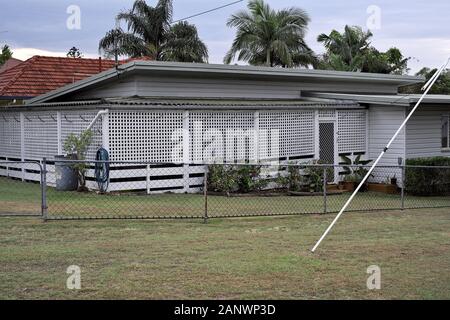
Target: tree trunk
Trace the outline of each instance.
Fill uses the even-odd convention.
[[[266,65],[269,67],[271,67],[271,51],[269,50],[267,50],[266,57]]]

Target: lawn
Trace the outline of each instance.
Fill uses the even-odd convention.
[[[116,194],[102,195],[94,193],[59,192],[52,188],[48,188],[47,192],[48,212],[50,218],[94,217],[179,217],[183,216],[192,217],[202,217],[205,209],[204,199],[203,195],[183,194],[142,195],[128,194]],[[208,213],[210,217],[244,215],[264,215],[271,214],[276,215],[291,214],[324,213],[324,200],[322,196],[308,196],[300,197],[288,196],[266,197],[236,197],[208,196]],[[40,185],[36,184],[25,183],[0,177],[0,213],[29,214],[35,214],[41,211]],[[348,210],[360,210],[364,211],[401,208],[401,202],[400,195],[389,195],[372,192],[365,192],[357,195]],[[450,207],[450,197],[417,197],[407,196],[405,202],[405,208],[441,207],[446,206]],[[350,192],[342,195],[332,195],[327,198],[327,212],[338,212],[350,195]]]
[[[365,299],[450,299],[450,209],[416,210],[345,214],[316,253],[312,254],[309,250],[335,215],[304,215],[288,217],[216,219],[204,224],[197,220],[175,221],[80,221],[42,222],[39,218],[21,217],[0,217],[0,299],[92,299],[96,298],[151,299],[336,299],[360,298]],[[66,290],[66,268],[72,264],[81,267],[81,291]],[[378,265],[381,269],[382,289],[370,292],[366,287],[367,267],[371,265]]]

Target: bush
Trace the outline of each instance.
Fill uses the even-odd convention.
[[[450,195],[450,158],[444,157],[433,157],[431,158],[425,158],[409,159],[406,161],[406,165],[411,166],[427,166],[431,167],[436,166],[449,166],[449,169],[433,168],[406,168],[405,187],[407,192],[413,195],[427,196]]]
[[[268,181],[261,176],[261,166],[217,165],[209,165],[208,182],[208,190],[216,192],[223,192],[228,194],[231,192],[250,193],[249,192],[259,191],[267,185]]]

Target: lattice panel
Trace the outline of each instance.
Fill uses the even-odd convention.
[[[109,118],[109,134],[111,159],[117,161],[146,161],[164,163],[168,163],[173,162],[172,152],[181,143],[173,139],[173,134],[183,129],[183,112],[169,112],[159,111],[152,112],[128,111],[126,112],[111,112]]]
[[[90,123],[96,116],[98,112],[96,111],[65,111],[61,113],[61,142],[63,146],[67,137],[71,134],[79,135],[82,131],[86,130]],[[102,147],[102,117],[99,117],[92,129],[93,133],[93,139],[86,156],[89,161],[95,159],[96,153],[99,148]]]
[[[351,110],[347,111],[338,111],[338,149],[339,153],[350,152],[362,152],[366,151],[366,129],[368,125],[366,115],[367,110]]]
[[[32,159],[41,160],[43,157],[52,158],[57,154],[57,121],[56,112],[52,113],[44,112],[26,112],[24,115],[24,128],[25,150],[25,159]]]
[[[190,143],[190,158],[194,163],[211,162],[220,162],[230,163],[247,161],[256,158],[254,127],[255,122],[254,117],[254,112],[209,112],[197,111],[190,113],[189,123]]]
[[[274,150],[272,139],[274,133],[278,130],[279,140],[279,157],[288,157],[314,155],[315,151],[315,111],[302,111],[300,112],[260,112],[259,125],[260,130],[259,139],[259,151],[260,159],[263,159],[271,154],[270,150]],[[265,132],[269,132],[268,136]]]
[[[320,110],[318,111],[319,117],[319,119],[328,119],[335,118],[336,116],[336,110]]]
[[[3,113],[0,117],[0,156],[15,158],[21,158],[21,134],[20,113]]]

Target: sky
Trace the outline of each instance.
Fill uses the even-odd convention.
[[[365,29],[369,26],[374,34],[372,44],[379,50],[386,50],[393,46],[400,48],[404,55],[412,58],[409,63],[410,73],[414,73],[424,67],[438,67],[450,56],[450,25],[448,18],[450,11],[450,0],[342,0],[338,1],[324,0],[265,0],[274,8],[278,9],[295,6],[304,9],[310,16],[311,20],[305,42],[317,53],[323,53],[323,46],[315,40],[320,33],[328,33],[333,29],[342,31],[345,25],[359,25]],[[7,44],[13,49],[14,57],[23,60],[37,54],[43,55],[64,56],[71,47],[76,46],[82,51],[85,57],[99,57],[98,42],[115,24],[115,17],[118,12],[132,8],[132,0],[0,0],[0,45]],[[197,26],[201,38],[207,44],[210,54],[209,63],[221,63],[234,38],[235,30],[227,27],[226,23],[231,14],[246,8],[247,0],[212,13],[188,20]],[[234,0],[174,0],[174,20],[179,19],[232,2]],[[67,13],[68,8],[74,5],[80,9],[80,28],[71,29],[67,28],[67,20],[74,22],[71,13]],[[157,0],[146,0],[150,5],[154,5]]]

